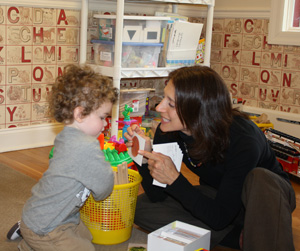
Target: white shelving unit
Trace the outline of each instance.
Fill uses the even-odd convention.
[[[108,67],[97,65],[92,65],[95,71],[99,71],[105,75],[113,78],[114,87],[120,89],[120,82],[122,78],[139,78],[162,77],[168,76],[169,72],[177,68],[177,67],[140,68],[122,68],[121,65],[123,23],[124,19],[146,20],[150,19],[163,20],[163,17],[135,16],[124,16],[124,10],[125,0],[117,0],[116,5],[117,3],[116,20],[115,44],[114,63],[114,67]],[[210,66],[211,43],[212,35],[213,14],[214,10],[215,0],[153,0],[149,1],[143,0],[137,0],[136,3],[144,3],[144,4],[156,2],[168,4],[172,4],[172,12],[177,14],[177,8],[178,4],[202,5],[207,6],[207,16],[205,42],[204,65]],[[87,48],[88,12],[88,6],[89,0],[82,0],[81,15],[80,59],[80,63],[86,63]],[[112,113],[111,135],[117,135],[118,129],[118,125],[117,121],[119,117],[119,103],[114,105]],[[103,14],[99,17],[103,18]],[[108,17],[112,19],[112,16]]]

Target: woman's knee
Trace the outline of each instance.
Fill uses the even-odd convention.
[[[262,198],[264,195],[268,198],[272,194],[276,195],[277,194],[281,194],[288,202],[293,210],[294,206],[295,196],[294,190],[289,182],[279,175],[267,169],[258,167],[250,171],[246,178],[244,183],[242,197],[244,204],[249,197],[253,194],[259,194]]]
[[[246,178],[247,179],[254,179],[258,181],[259,183],[262,180],[266,179],[268,176],[272,175],[272,172],[264,168],[257,167],[255,168],[249,172],[249,173]]]
[[[276,187],[280,189],[281,188],[287,184],[287,182],[284,178],[277,174],[267,169],[259,167],[257,167],[252,170],[247,175],[244,183],[244,187],[255,186],[256,188],[260,188],[262,189],[266,187]]]

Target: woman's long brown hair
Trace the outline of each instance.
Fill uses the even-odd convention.
[[[233,109],[229,91],[221,77],[211,68],[204,66],[193,66],[191,67],[184,67],[174,71],[169,74],[169,80],[172,80],[175,88],[175,100],[177,113],[181,121],[191,133],[195,140],[195,144],[189,147],[189,153],[191,157],[203,163],[210,161],[221,162],[224,158],[224,151],[228,148],[230,140],[229,137],[229,129],[235,115],[245,117],[247,117],[247,115],[237,110]]]

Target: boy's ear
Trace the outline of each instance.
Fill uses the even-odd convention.
[[[75,120],[80,123],[81,123],[84,116],[82,116],[82,111],[83,113],[84,108],[79,106],[80,107],[77,107],[75,108],[73,113],[74,117],[74,121]]]

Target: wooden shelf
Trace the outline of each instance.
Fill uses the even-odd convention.
[[[150,0],[152,1],[146,0],[126,0],[126,2],[131,3],[151,3],[156,2],[165,3],[182,4],[191,4],[208,5],[213,5],[215,4],[215,0]]]
[[[123,78],[152,78],[167,77],[170,72],[180,67],[159,67],[157,68],[121,68],[120,74],[122,79]],[[114,67],[110,67],[102,66],[94,64],[88,64],[89,66],[95,70],[95,71],[100,72],[105,75],[110,77],[114,77]]]

